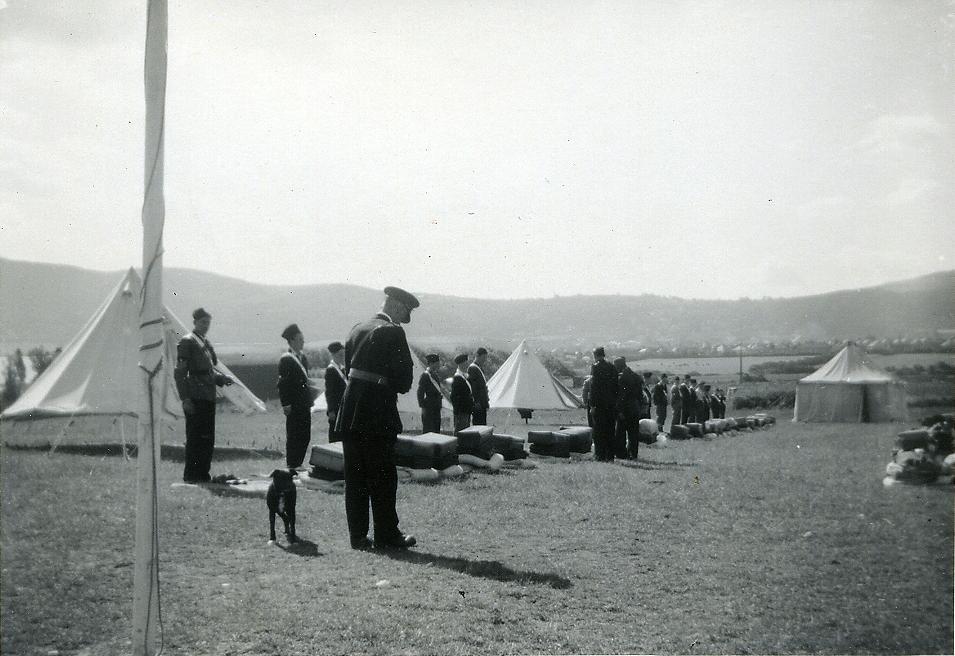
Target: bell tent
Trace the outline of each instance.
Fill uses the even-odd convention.
[[[523,340],[488,381],[489,408],[513,408],[533,410],[547,410],[580,408],[582,404],[581,400],[547,370],[541,361]]]
[[[891,375],[877,368],[870,362],[864,349],[853,342],[849,342],[840,352],[813,373],[798,382],[793,421],[854,423],[859,422],[883,422],[904,421],[906,417],[906,397],[903,384]]]
[[[28,419],[48,417],[69,417],[89,415],[137,415],[144,389],[138,364],[140,351],[139,316],[141,279],[132,267],[87,323],[47,368],[1,416],[5,419]],[[168,308],[164,308],[164,365],[158,373],[158,388],[164,416],[170,420],[182,417],[181,403],[172,378],[178,340],[188,332]],[[245,412],[266,412],[265,404],[252,393],[220,362],[216,368],[235,379],[235,385],[218,388],[220,394]]]

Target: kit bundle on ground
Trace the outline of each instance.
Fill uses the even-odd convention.
[[[926,429],[915,429],[900,432],[897,437],[896,442],[896,447],[903,451],[913,451],[918,448],[924,449],[929,447],[929,431]]]
[[[670,436],[673,439],[677,439],[679,440],[688,439],[690,436],[688,429],[686,425],[679,424],[671,425]]]
[[[344,464],[343,447],[341,442],[327,444],[319,444],[312,446],[309,461],[312,468],[309,474],[312,478],[324,480],[344,480]]]
[[[759,425],[768,427],[776,423],[776,419],[774,416],[763,413],[755,413],[754,415],[760,423]]]
[[[588,427],[568,427],[557,431],[529,431],[528,440],[532,454],[564,458],[569,458],[572,453],[590,453],[592,446],[592,430]]]
[[[523,460],[529,456],[525,448],[525,443],[522,438],[506,434],[493,434],[491,437],[491,443],[494,452],[500,454],[507,461]]]
[[[396,462],[398,466],[414,469],[433,469],[441,471],[458,464],[458,441],[457,437],[434,433],[427,433],[419,435],[399,435],[395,447]]]
[[[568,435],[569,448],[572,453],[590,453],[593,445],[592,430],[589,426],[561,426],[557,432],[563,433]]]
[[[946,469],[951,472],[950,463],[946,465],[946,461],[942,458],[923,449],[918,448],[911,451],[899,451],[893,455],[893,460],[886,466],[886,476],[883,481],[884,485],[889,486],[896,482],[916,484],[951,483],[950,474],[945,473]]]
[[[725,419],[727,430],[737,430],[737,422],[735,418],[727,418]]]
[[[466,454],[475,456],[482,459],[487,460],[492,456],[495,451],[493,438],[494,426],[471,426],[461,430],[456,433],[457,439],[457,450],[458,454]]]
[[[696,437],[698,438],[703,437],[703,427],[701,423],[692,422],[685,425],[690,437]]]
[[[653,444],[656,440],[659,429],[655,420],[647,418],[639,419],[638,430],[640,441],[648,444]]]
[[[703,425],[704,434],[718,434],[723,431],[720,429],[718,420],[714,420],[706,420]]]

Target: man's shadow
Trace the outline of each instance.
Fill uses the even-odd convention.
[[[624,467],[645,470],[678,470],[685,467],[697,467],[698,463],[686,463],[674,461],[656,461],[641,457],[636,460],[617,459],[616,463]]]
[[[392,550],[379,550],[377,553],[395,560],[429,566],[435,566],[475,577],[508,583],[513,582],[546,585],[556,589],[566,589],[572,587],[572,582],[568,579],[557,574],[515,570],[498,561],[476,560],[449,557],[418,551]]]

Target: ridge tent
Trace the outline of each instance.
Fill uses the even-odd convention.
[[[524,339],[488,381],[489,404],[491,408],[515,408],[535,410],[546,410],[576,408],[582,407],[582,400],[548,371],[538,357],[528,346]]]
[[[412,386],[408,393],[397,395],[397,408],[405,430],[418,430],[422,429],[421,416],[421,409],[418,405],[417,398],[417,388],[419,379],[426,370],[417,355],[412,350],[413,380]],[[447,391],[442,385],[441,390],[443,398],[442,407],[444,411],[442,418],[442,424],[444,424],[452,410]],[[327,403],[324,390],[316,399],[311,409],[312,413],[327,411]]]
[[[798,382],[793,421],[822,422],[882,422],[903,421],[907,418],[905,389],[901,381],[874,366],[862,347],[850,341],[840,352],[813,373]]]
[[[137,272],[131,268],[85,325],[47,368],[0,417],[7,419],[28,419],[45,417],[95,415],[137,415],[144,390],[138,365],[140,356],[139,315],[141,280]],[[173,368],[177,358],[176,347],[179,339],[188,332],[183,325],[168,308],[164,308],[164,363],[158,374],[160,382],[159,392],[164,416],[168,419],[182,418],[181,403],[174,383]],[[220,361],[216,368],[235,379],[235,385],[218,388],[219,395],[228,399],[245,412],[266,412],[265,404],[248,390]]]

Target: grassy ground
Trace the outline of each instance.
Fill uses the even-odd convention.
[[[267,546],[267,512],[261,499],[216,496],[205,490],[169,487],[182,474],[179,462],[161,462],[160,522],[162,605],[166,654],[347,653],[351,654],[592,653],[953,653],[953,520],[951,487],[882,487],[881,480],[897,426],[794,425],[784,421],[771,430],[645,449],[637,464],[543,463],[536,469],[477,475],[434,485],[401,484],[398,506],[403,528],[419,535],[419,547],[406,554],[360,553],[348,549],[342,496],[302,490],[299,497],[300,547]],[[63,653],[120,654],[129,651],[135,464],[118,458],[2,450],[2,653],[7,654]],[[282,462],[268,459],[215,462],[214,472],[265,473]]]

